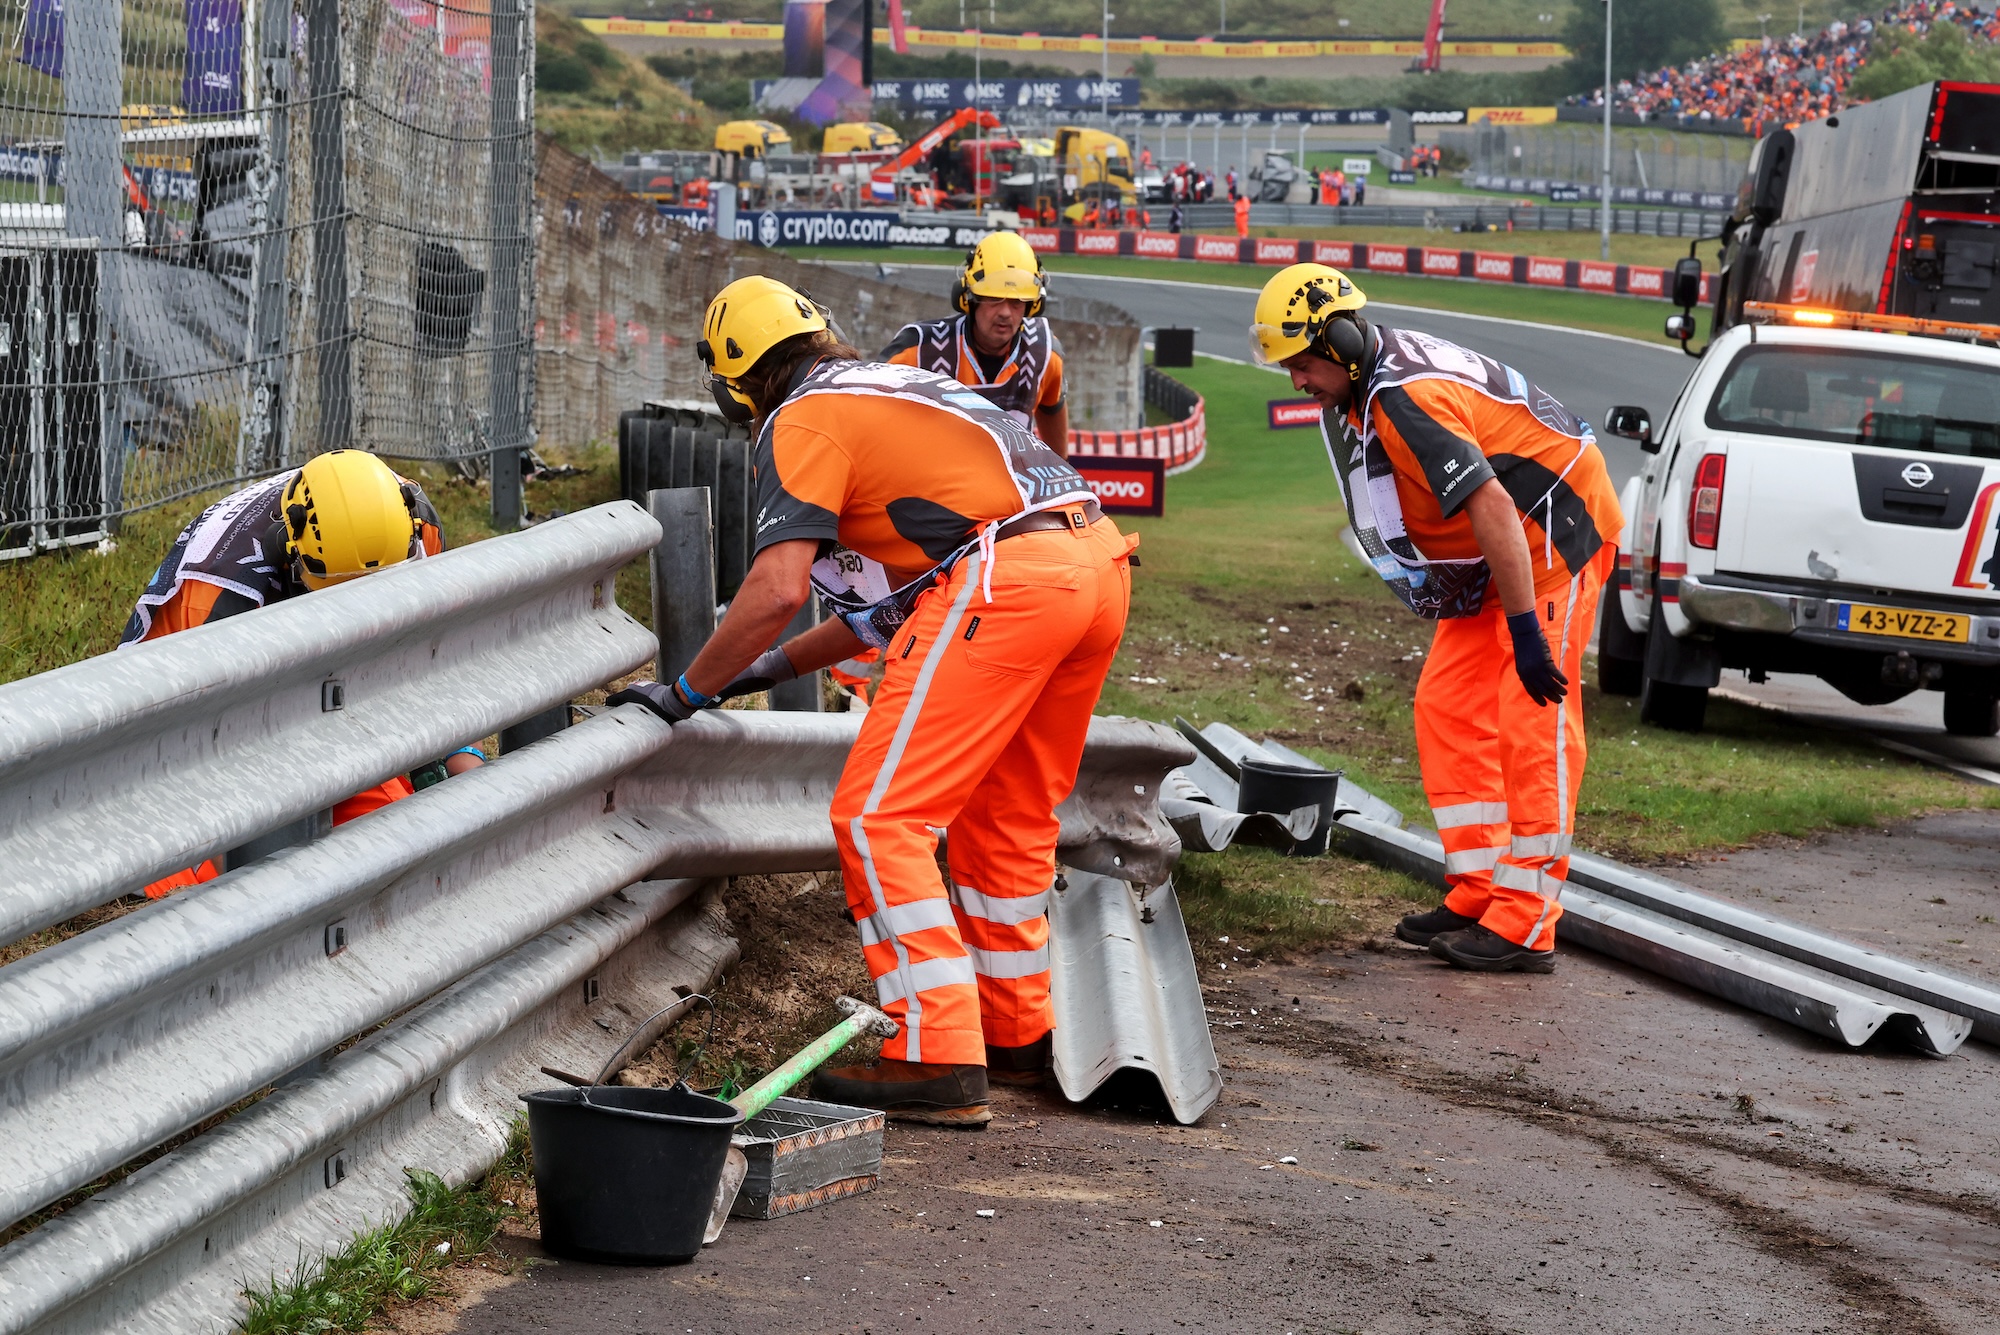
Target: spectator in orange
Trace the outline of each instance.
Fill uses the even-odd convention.
[[[1234,216],[1236,232],[1239,239],[1247,238],[1249,234],[1250,201],[1246,195],[1237,195],[1234,202]]]

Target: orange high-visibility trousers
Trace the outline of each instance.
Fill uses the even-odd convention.
[[[960,1065],[986,1064],[986,1046],[1023,1047],[1051,1031],[1046,899],[1053,882],[1058,826],[1054,810],[1074,786],[1088,725],[1123,632],[1129,600],[1128,553],[1137,542],[1105,518],[1078,531],[1045,530],[1012,537],[995,546],[988,602],[984,559],[976,551],[961,561],[948,581],[925,594],[886,652],[886,668],[834,796],[831,813],[847,894],[882,1007],[901,1027],[881,1052],[891,1059]],[[949,890],[937,871],[935,828],[948,831]]]
[[[1514,668],[1511,636],[1496,594],[1478,616],[1440,621],[1415,694],[1415,725],[1423,781],[1446,854],[1447,907],[1532,950],[1552,950],[1571,844],[1575,802],[1587,756],[1582,701],[1582,654],[1594,624],[1600,594],[1615,563],[1616,549],[1606,546],[1568,583],[1538,594],[1536,607],[1553,656],[1571,685],[1562,705],[1538,706],[1526,693]]]
[[[395,776],[383,783],[341,800],[332,809],[331,824],[336,827],[389,804],[413,795],[414,790],[405,776]],[[179,871],[146,886],[143,893],[150,899],[162,898],[176,891],[215,879],[222,873],[213,860],[206,860],[197,867]]]

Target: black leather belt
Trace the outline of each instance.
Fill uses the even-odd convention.
[[[1101,507],[1094,498],[1076,504],[1072,504],[1023,516],[1001,526],[996,535],[996,541],[1031,532],[1088,527],[1104,517]],[[1082,523],[1075,522],[1076,515],[1082,515]]]

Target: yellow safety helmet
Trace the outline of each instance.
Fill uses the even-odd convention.
[[[755,405],[735,384],[773,347],[791,337],[826,330],[829,326],[828,312],[809,297],[769,277],[753,276],[736,280],[720,291],[708,305],[696,351],[709,373],[708,388],[726,418],[745,423],[754,417]]]
[[[1365,294],[1341,271],[1316,263],[1299,263],[1280,270],[1265,284],[1256,303],[1249,339],[1254,359],[1261,365],[1273,366],[1310,349],[1344,366],[1351,380],[1359,381],[1369,346],[1367,325],[1357,314],[1367,304]]]
[[[1046,276],[1031,245],[1016,232],[998,231],[987,236],[970,249],[951,291],[951,306],[962,313],[969,313],[974,298],[1022,300],[1026,305],[1025,316],[1039,316],[1045,307]]]
[[[415,546],[418,532],[414,494],[385,463],[362,450],[344,449],[320,455],[308,461],[285,487],[280,508],[285,527],[285,550],[307,588],[315,590],[407,560]]]

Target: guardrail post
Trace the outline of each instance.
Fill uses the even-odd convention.
[[[663,529],[663,537],[651,556],[653,626],[659,646],[656,668],[658,681],[672,682],[685,671],[715,629],[717,604],[714,535],[708,486],[651,490],[648,494],[648,510]]]
[[[498,735],[498,751],[500,755],[508,755],[571,726],[571,705],[567,702],[551,707],[500,731]]]
[[[814,672],[790,682],[778,684],[770,693],[770,708],[777,711],[800,712],[821,712],[824,708],[824,696],[822,688],[822,673]],[[781,643],[810,629],[820,620],[817,597],[809,598],[779,638]]]
[[[230,850],[224,855],[222,871],[231,871],[284,849],[305,845],[332,832],[332,809],[326,809],[309,815],[258,836]]]

